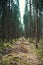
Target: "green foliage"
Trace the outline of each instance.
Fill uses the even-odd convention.
[[[0,44],[0,49],[4,49],[2,48],[6,47],[2,44]]]

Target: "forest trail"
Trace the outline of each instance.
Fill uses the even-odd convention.
[[[24,38],[20,38],[14,43],[13,44],[13,48],[11,52],[9,52],[11,53],[3,57],[4,58],[5,57],[6,59],[6,57],[11,59],[11,61],[9,62],[12,62],[14,65],[14,61],[16,61],[17,65],[39,65],[41,62],[38,57],[35,53],[35,48],[34,44],[29,42],[29,41]],[[13,59],[14,57],[14,60],[12,60]]]
[[[24,62],[26,62],[27,64],[26,65],[29,65],[28,63],[32,64],[32,65],[37,65],[41,63],[40,60],[38,59],[38,56],[35,54],[35,47],[33,43],[31,43],[27,40],[25,38],[20,38],[20,39],[18,39],[18,41],[16,41],[13,46],[14,46],[14,48],[11,53],[12,53],[12,55],[14,55],[14,57],[18,57],[18,58],[21,58],[19,60],[20,65],[24,65],[22,63],[24,61]],[[21,59],[21,61],[20,60]],[[21,62],[21,61],[23,61]]]

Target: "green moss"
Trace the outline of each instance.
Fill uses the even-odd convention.
[[[2,65],[8,65],[8,61],[6,60],[5,59],[2,63]]]
[[[27,63],[24,65],[33,65],[31,63]]]
[[[17,62],[19,62],[19,58],[18,57],[14,57],[13,60]]]

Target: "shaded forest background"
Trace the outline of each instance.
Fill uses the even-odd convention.
[[[16,38],[19,38],[20,36],[25,36],[26,38],[30,38],[30,39],[36,39],[36,43],[39,42],[39,40],[43,38],[43,0],[30,0],[30,1],[29,0],[25,0],[25,11],[24,11],[25,13],[24,13],[24,18],[23,17],[24,29],[23,29],[23,24],[21,24],[21,19],[20,18],[19,0],[16,0],[15,2],[13,0],[0,0],[0,41],[4,41],[6,39],[8,41],[11,40],[15,38],[16,39]],[[28,4],[30,7],[29,6],[30,10],[28,10]],[[16,2],[16,3],[15,3]]]

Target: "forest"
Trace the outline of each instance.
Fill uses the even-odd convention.
[[[0,0],[0,65],[43,65],[43,0]]]

